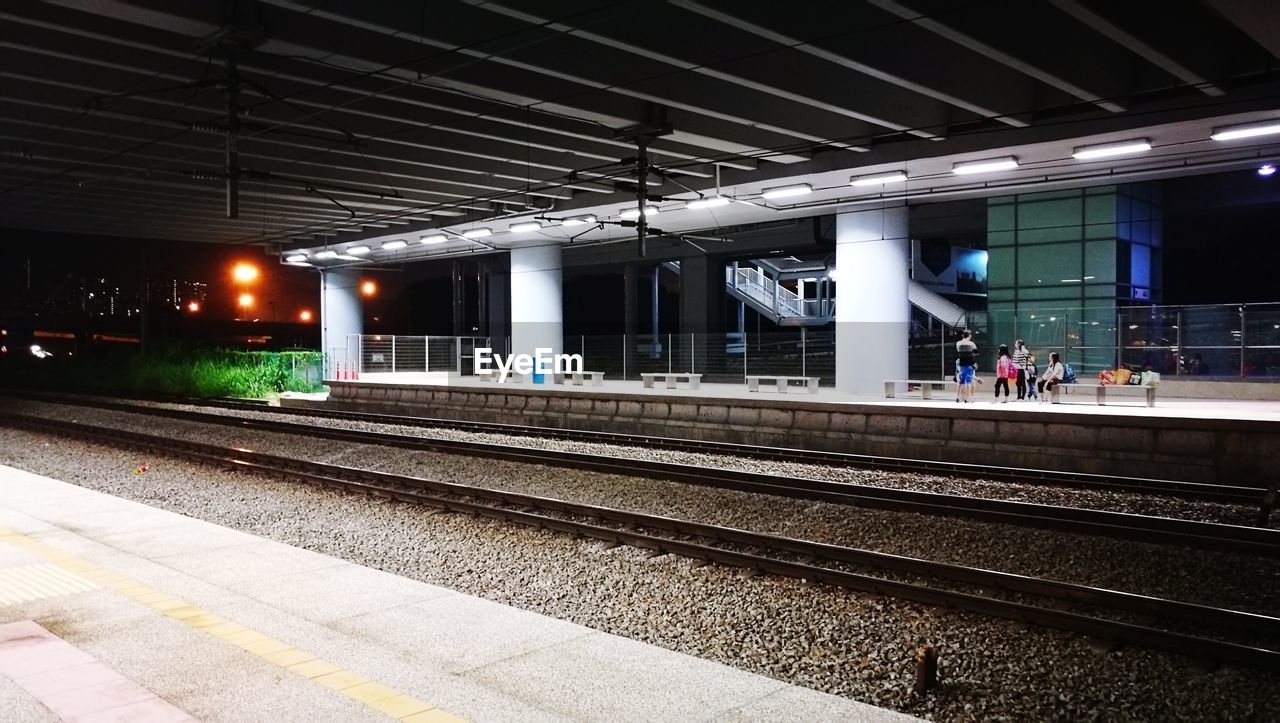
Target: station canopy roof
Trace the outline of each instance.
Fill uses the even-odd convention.
[[[575,0],[372,2],[365,0],[228,0],[220,2],[33,0],[0,7],[0,227],[270,246],[308,265],[398,260],[502,249],[532,240],[598,242],[635,237],[638,143],[647,147],[646,221],[670,235],[910,200],[922,201],[1213,172],[1276,160],[1280,132],[1280,4],[1239,0],[1184,2],[865,0],[835,3],[710,0],[631,1]]]

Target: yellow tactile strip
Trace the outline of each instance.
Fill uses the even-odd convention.
[[[16,566],[0,568],[0,606],[71,594],[98,589],[99,586],[54,564],[45,563],[41,564]]]
[[[336,691],[370,708],[406,723],[447,723],[464,720],[428,703],[404,694],[397,690],[370,680],[363,676],[180,599],[154,589],[116,572],[101,567],[9,528],[0,527],[0,540],[14,544],[66,571],[72,573],[94,585],[113,589],[161,613],[252,653],[264,660]]]

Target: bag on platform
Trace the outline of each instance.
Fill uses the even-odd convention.
[[[1064,377],[1062,382],[1068,384],[1073,384],[1077,382],[1077,378],[1076,373],[1071,364],[1064,364]]]
[[[1144,371],[1141,375],[1141,379],[1140,383],[1147,386],[1155,387],[1159,385],[1161,377],[1160,373],[1153,371]]]
[[[1099,383],[1103,385],[1110,385],[1116,383],[1116,375],[1114,370],[1103,370],[1098,374]]]
[[[1130,378],[1132,374],[1130,370],[1122,368],[1115,370],[1113,376],[1113,383],[1117,385],[1125,385],[1130,383]]]

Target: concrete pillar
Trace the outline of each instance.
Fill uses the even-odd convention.
[[[326,361],[325,378],[334,378],[333,361],[357,361],[358,345],[349,336],[363,334],[363,320],[362,297],[360,289],[362,275],[357,269],[333,269],[321,271],[321,326],[322,334],[321,345]]]
[[[543,245],[513,248],[510,252],[510,293],[512,353],[534,355],[536,348],[548,348],[553,353],[562,353],[563,339],[561,247],[557,242]]]
[[[725,282],[721,264],[705,256],[694,256],[680,260],[679,330],[683,334],[693,333],[700,334],[723,332],[725,323],[723,298]]]
[[[905,379],[908,371],[908,337],[910,318],[908,295],[909,238],[906,206],[884,208],[838,214],[836,228],[836,265],[838,273],[836,299],[836,388],[845,393],[875,393],[883,391],[883,379]]]

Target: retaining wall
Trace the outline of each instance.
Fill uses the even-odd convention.
[[[996,465],[1192,481],[1271,485],[1280,477],[1280,422],[1224,420],[1005,410],[974,405],[951,408],[809,402],[792,399],[719,399],[674,395],[623,395],[535,389],[484,389],[330,381],[331,395],[324,407],[431,417],[629,433]],[[290,406],[306,406],[310,403],[293,401]]]

